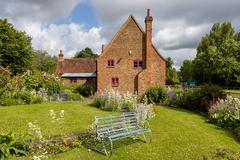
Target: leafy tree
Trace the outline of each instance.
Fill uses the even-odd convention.
[[[180,76],[182,81],[185,82],[188,80],[194,79],[193,78],[193,69],[192,60],[184,60],[182,65],[180,69]]]
[[[1,65],[6,68],[10,69],[11,73],[14,74],[22,73],[26,70],[30,68],[33,54],[31,44],[31,37],[27,36],[25,32],[17,31],[13,26],[13,25],[8,22],[7,19],[0,19],[0,65]]]
[[[168,68],[172,68],[172,67],[174,63],[172,59],[170,58],[172,57],[167,57],[166,60],[166,67]]]
[[[40,72],[54,73],[56,68],[57,61],[57,57],[54,56],[54,57],[51,56],[45,51],[38,50],[34,52],[33,65],[32,63],[34,70],[42,71]]]
[[[166,84],[171,85],[178,84],[180,83],[178,75],[176,70],[173,66],[173,60],[169,57],[165,60],[167,60],[166,65],[167,70],[166,77]]]
[[[88,47],[84,49],[79,52],[76,53],[74,57],[75,58],[97,58],[98,56],[98,55],[93,53],[93,51],[89,48]]]
[[[193,62],[194,76],[202,83],[211,83],[220,85],[225,86],[240,86],[240,33],[236,33],[230,22],[225,22],[221,24],[219,23],[214,24],[209,34],[202,38],[197,49],[197,55]]]

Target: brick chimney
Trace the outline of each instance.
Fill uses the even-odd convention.
[[[58,61],[60,62],[64,61],[64,55],[62,50],[60,50],[60,52],[58,56],[59,56]]]
[[[104,44],[102,44],[101,49],[101,53],[105,52],[104,51]]]
[[[151,55],[152,47],[152,23],[153,19],[151,15],[150,17],[150,9],[147,9],[147,15],[145,19],[146,40],[146,68],[150,69],[151,71],[151,65],[152,57],[151,59],[152,55],[151,57],[152,53]]]

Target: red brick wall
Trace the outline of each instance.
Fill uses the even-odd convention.
[[[71,79],[76,79],[77,82],[76,83],[81,85],[84,84],[96,84],[96,78],[62,78],[62,82],[65,84],[71,84]]]
[[[156,53],[154,49],[150,46],[151,65],[153,69],[149,71],[144,69],[146,64],[146,39],[145,41],[146,36],[139,28],[132,17],[130,17],[121,29],[113,39],[109,45],[98,59],[97,62],[97,91],[100,92],[111,89],[117,90],[121,93],[125,93],[128,91],[132,93],[136,91],[140,91],[140,94],[148,87],[153,84],[165,84],[165,61]],[[137,59],[142,60],[144,67],[141,69],[135,69],[133,66],[133,61]],[[119,87],[112,87],[112,83],[111,81],[112,77],[119,77]],[[107,61],[114,58],[115,64],[114,68],[107,68]],[[151,74],[153,76],[148,76]],[[128,53],[131,51],[131,54]]]

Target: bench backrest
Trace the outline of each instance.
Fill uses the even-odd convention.
[[[132,112],[126,112],[120,115],[110,115],[102,117],[95,117],[95,121],[97,137],[106,137],[106,136],[118,133],[125,132],[129,131],[133,129],[138,128],[138,123],[136,113]]]

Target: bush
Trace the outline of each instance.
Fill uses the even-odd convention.
[[[236,136],[236,137],[238,140],[239,142],[240,140],[240,127],[236,128],[234,132],[235,132]]]
[[[92,84],[84,84],[76,88],[76,91],[81,95],[85,97],[87,97],[93,95],[96,89],[96,86]]]
[[[60,93],[61,91],[61,84],[59,82],[55,81],[51,81],[47,83],[45,87],[46,91],[47,89],[47,94],[50,95],[57,94],[55,93]]]
[[[18,99],[8,98],[3,98],[5,99],[0,99],[0,106],[4,106],[19,105],[24,104],[24,102]]]
[[[77,88],[80,87],[80,84],[64,84],[63,87],[64,91],[67,92],[74,93],[78,93]]]
[[[110,111],[119,111],[124,110],[129,111],[133,111],[134,107],[135,108],[137,101],[137,96],[129,93],[123,94],[125,95],[120,95],[117,91],[111,90],[113,91],[107,91],[95,96],[92,105],[103,110]]]
[[[8,159],[13,156],[15,156],[26,155],[26,151],[30,150],[29,149],[29,147],[28,143],[16,139],[13,134],[10,133],[5,135],[0,135],[0,159]]]
[[[145,97],[146,96],[148,100],[149,103],[159,103],[163,102],[166,98],[167,97],[167,93],[165,88],[161,86],[155,86],[148,88],[146,92],[144,93],[143,97]]]
[[[63,100],[68,101],[83,101],[83,99],[84,99],[82,95],[77,94],[73,93],[70,94]]]
[[[21,100],[25,103],[23,104],[31,104],[33,101],[33,97],[30,92],[24,91],[20,91],[22,92],[17,92],[14,96],[15,99]]]
[[[226,96],[228,97],[224,100],[220,100],[214,105],[210,108],[209,112],[209,116],[210,122],[211,122],[221,127],[226,128],[233,130],[238,127],[240,126],[240,101],[238,98],[234,98],[230,96]]]
[[[220,87],[213,85],[205,85],[197,89],[185,90],[184,92],[179,94],[175,94],[175,96],[173,96],[170,94],[168,94],[168,98],[166,104],[168,104],[171,106],[184,108],[189,110],[196,111],[200,112],[207,113],[211,105],[215,104],[219,98],[225,98],[226,96],[226,94],[222,91]]]

